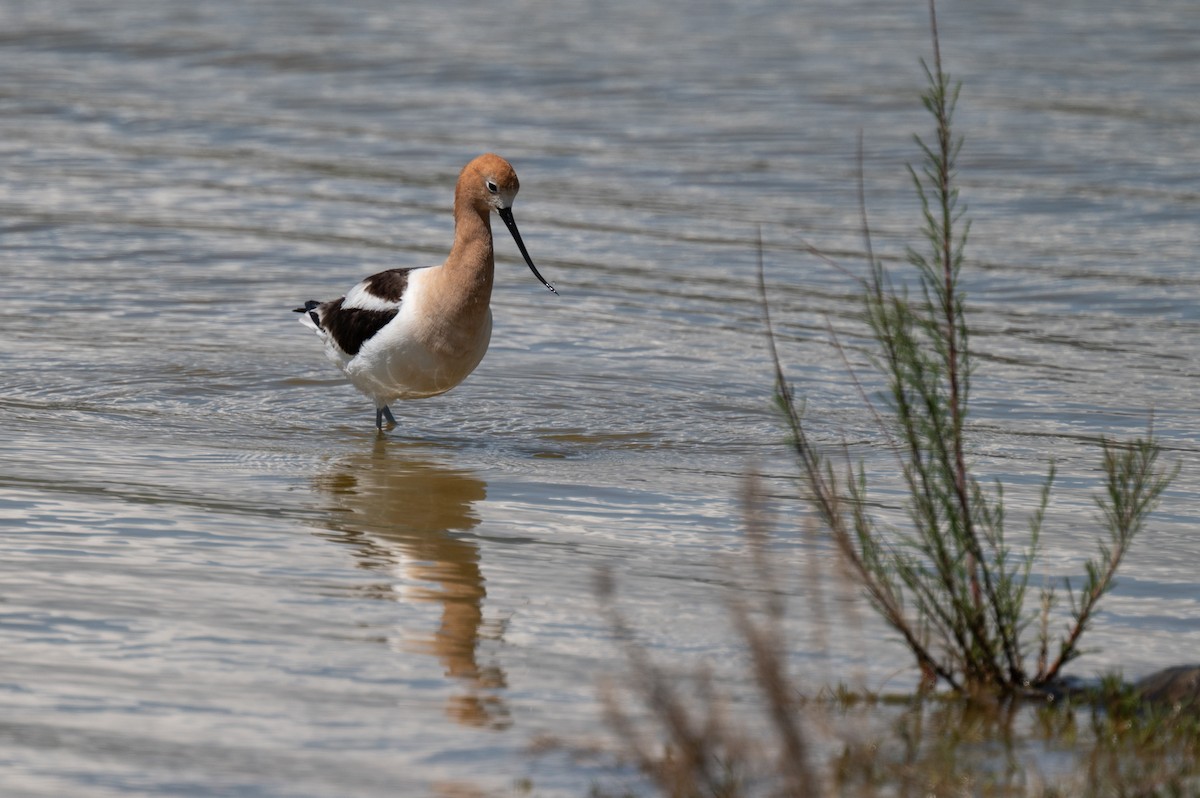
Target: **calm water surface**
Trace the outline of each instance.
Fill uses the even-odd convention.
[[[828,340],[831,326],[861,363],[853,278],[805,253],[810,242],[860,270],[854,150],[863,129],[877,250],[900,256],[916,216],[903,168],[925,123],[917,101],[928,25],[922,3],[860,2],[375,3],[16,0],[0,5],[0,324],[0,427],[0,791],[6,796],[373,796],[508,793],[529,777],[541,795],[582,795],[603,772],[560,756],[529,758],[523,751],[539,734],[590,735],[597,729],[596,679],[619,664],[592,599],[596,571],[611,568],[632,618],[666,661],[714,664],[736,691],[738,652],[724,631],[720,589],[739,541],[738,480],[751,464],[763,471],[785,517],[794,490],[770,396],[753,272],[759,223],[783,352],[820,440],[847,443],[881,474],[881,513],[899,513],[888,456]],[[977,326],[976,461],[1008,484],[1013,519],[1032,504],[1049,458],[1061,473],[1043,577],[1077,573],[1091,551],[1097,436],[1133,436],[1153,424],[1183,471],[1098,619],[1080,676],[1119,667],[1129,676],[1200,657],[1200,467],[1200,276],[1200,10],[1189,0],[1145,4],[948,2],[941,7],[946,65],[967,83],[960,109],[963,196],[976,220],[968,285]],[[440,262],[451,240],[450,195],[460,165],[489,149],[509,157],[523,180],[516,215],[536,263],[563,293],[549,296],[500,239],[493,347],[475,376],[448,396],[396,407],[400,428],[378,437],[370,405],[336,375],[290,309],[307,298],[331,298],[376,269]],[[873,687],[909,684],[902,651],[876,626],[851,634],[811,613],[812,582],[796,578],[791,621],[797,669],[811,685],[853,676]],[[796,523],[781,519],[781,559],[802,576],[829,554],[795,540]]]

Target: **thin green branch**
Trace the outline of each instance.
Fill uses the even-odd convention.
[[[859,207],[869,276],[864,285],[865,320],[878,348],[870,359],[885,381],[884,397],[892,420],[884,429],[908,493],[908,530],[885,530],[867,513],[867,474],[847,465],[844,478],[814,447],[805,432],[803,414],[784,376],[767,308],[759,235],[759,281],[778,401],[786,422],[811,504],[873,607],[906,642],[926,677],[940,679],[956,690],[986,688],[1003,694],[1050,683],[1079,652],[1078,643],[1122,560],[1172,476],[1155,466],[1158,448],[1152,437],[1125,449],[1105,444],[1107,488],[1099,506],[1109,537],[1086,567],[1085,581],[1077,592],[1064,582],[1073,623],[1053,642],[1048,629],[1056,594],[1052,585],[1041,590],[1039,608],[1027,612],[1025,605],[1055,473],[1052,464],[1029,524],[1029,544],[1018,550],[1007,539],[1004,489],[1000,483],[982,483],[973,473],[968,459],[967,424],[972,372],[970,329],[960,277],[971,227],[955,181],[963,139],[953,132],[953,115],[962,89],[943,70],[935,6],[930,0],[933,67],[922,62],[928,84],[921,101],[935,120],[932,139],[915,138],[924,163],[907,168],[920,206],[925,247],[906,252],[917,276],[915,291],[897,287],[875,252],[866,210],[861,137],[859,144]],[[1036,670],[1025,663],[1025,635],[1036,620]],[[854,383],[873,412],[875,408],[856,379]],[[1051,642],[1057,646],[1057,657],[1050,659]]]

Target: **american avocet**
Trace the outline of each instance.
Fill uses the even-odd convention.
[[[484,154],[467,163],[458,177],[454,202],[455,238],[448,257],[440,266],[382,271],[363,280],[341,298],[324,302],[310,300],[296,311],[304,314],[300,320],[323,339],[327,356],[341,369],[357,389],[376,403],[376,426],[382,431],[384,420],[396,424],[389,406],[394,401],[438,396],[459,384],[476,368],[488,348],[492,327],[490,304],[494,272],[494,255],[490,213],[495,210],[508,228],[532,273],[552,292],[558,293],[539,273],[527,251],[510,210],[520,185],[511,164],[495,154]]]

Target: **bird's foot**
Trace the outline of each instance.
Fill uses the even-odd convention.
[[[383,429],[383,423],[385,419],[388,423],[390,427],[394,427],[397,423],[389,407],[385,405],[377,409],[376,418],[376,426],[381,432]]]

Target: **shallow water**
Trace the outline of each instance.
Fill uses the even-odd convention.
[[[852,675],[873,687],[908,683],[902,652],[875,626],[864,635],[812,610],[811,566],[829,555],[795,540],[790,470],[773,413],[754,273],[759,223],[781,347],[818,439],[850,446],[885,477],[880,510],[896,514],[900,497],[885,484],[890,461],[828,338],[831,326],[861,364],[854,277],[807,254],[808,242],[861,270],[854,141],[862,129],[876,250],[899,257],[917,218],[902,163],[915,157],[910,134],[929,128],[916,100],[927,43],[925,8],[893,3],[442,3],[412,8],[369,2],[38,2],[0,5],[0,267],[3,271],[0,499],[0,775],[5,796],[213,795],[362,796],[508,791],[528,777],[540,795],[582,795],[601,771],[563,757],[524,755],[539,734],[592,735],[597,728],[596,679],[619,664],[592,597],[596,572],[609,568],[634,621],[665,660],[716,663],[737,690],[737,648],[724,632],[721,593],[740,534],[740,476],[757,467],[780,504],[781,561],[794,569],[792,630],[797,668],[812,685]],[[1176,0],[1130,11],[1122,4],[945,3],[941,10],[945,63],[966,84],[959,111],[963,196],[975,219],[967,284],[976,328],[975,459],[1007,483],[1014,518],[1031,505],[1049,458],[1060,468],[1044,575],[1077,574],[1091,552],[1098,435],[1134,436],[1152,423],[1182,472],[1095,622],[1081,676],[1119,667],[1129,676],[1200,657],[1199,537],[1199,229],[1200,12]],[[371,407],[336,375],[290,309],[307,298],[333,298],[373,270],[439,262],[451,239],[450,192],[461,164],[488,149],[509,157],[523,180],[515,213],[534,260],[563,296],[548,295],[500,236],[493,347],[475,376],[446,396],[396,407],[400,428],[378,437]]]

